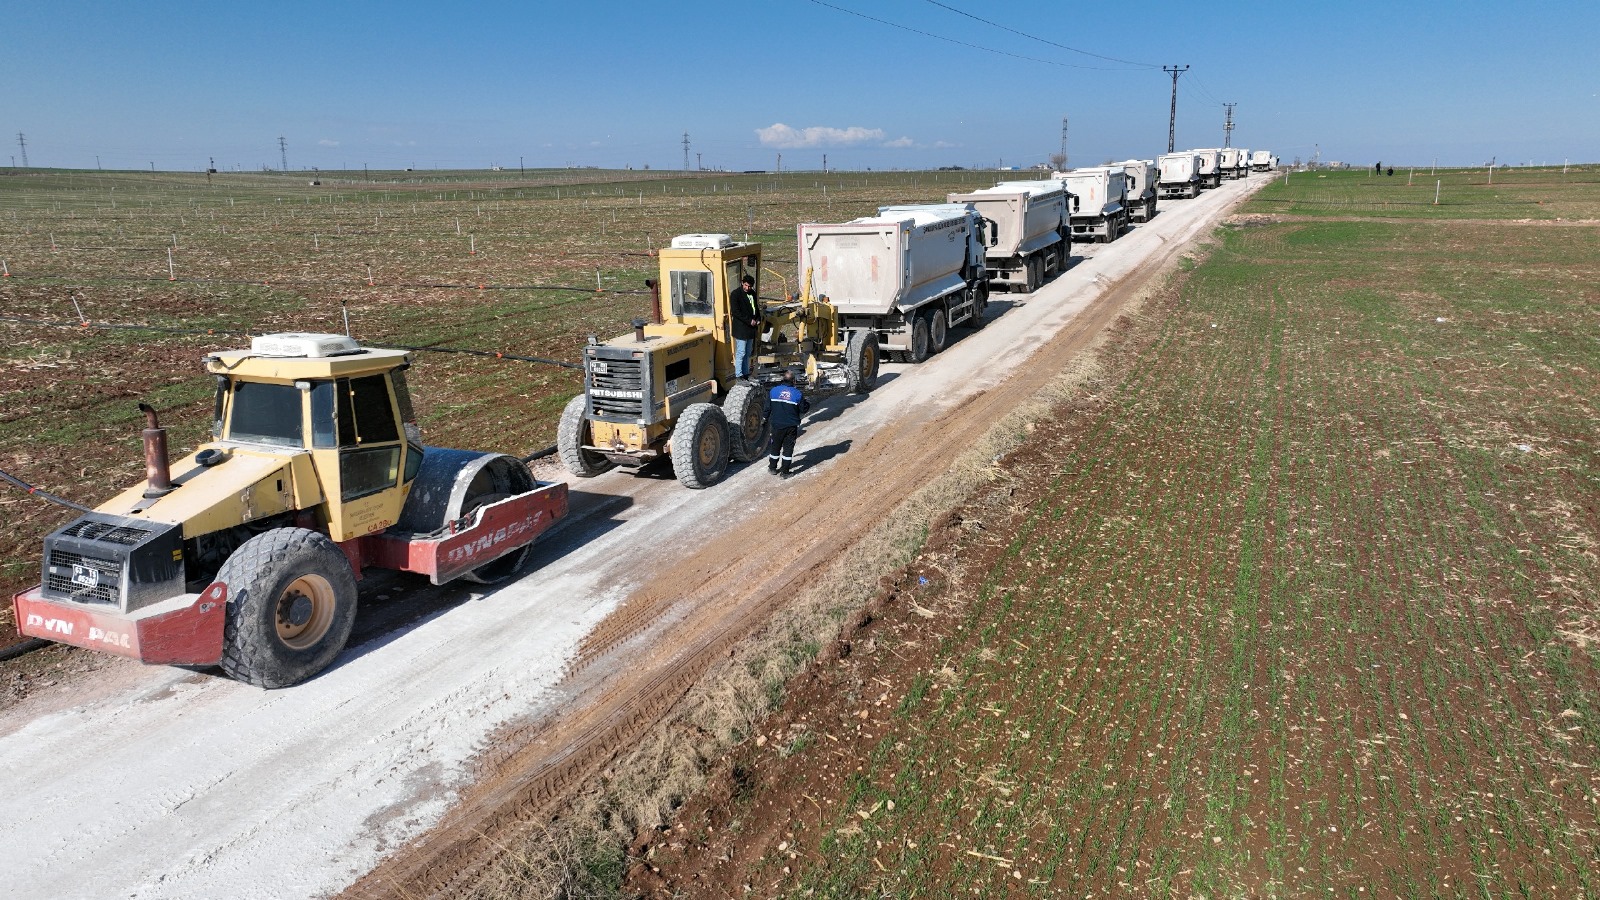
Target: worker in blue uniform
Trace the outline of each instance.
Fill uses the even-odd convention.
[[[771,388],[768,399],[768,417],[771,429],[768,458],[769,471],[787,479],[790,474],[794,456],[794,448],[802,417],[811,407],[795,379],[794,368],[785,368],[782,380]]]

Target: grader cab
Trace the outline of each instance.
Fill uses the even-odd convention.
[[[796,370],[801,384],[813,397],[844,391],[863,393],[872,390],[880,359],[875,333],[842,334],[832,305],[808,295],[773,305],[757,302],[761,333],[752,370],[746,379],[736,379],[730,296],[745,275],[755,278],[758,296],[763,275],[762,244],[735,242],[729,235],[681,235],[659,253],[660,279],[649,281],[653,296],[651,320],[635,319],[633,332],[602,342],[592,338],[584,351],[585,390],[566,405],[558,430],[558,446],[564,465],[578,477],[594,477],[616,466],[636,469],[661,458],[670,458],[677,479],[689,488],[704,488],[722,479],[730,459],[747,463],[763,455],[768,432],[765,404],[767,390],[789,367]]]
[[[164,431],[148,406],[145,439],[147,479],[46,537],[41,584],[14,597],[17,627],[25,634],[129,656],[148,663],[220,665],[237,679],[268,688],[298,683],[328,666],[344,646],[353,625],[361,570],[371,565],[426,574],[436,585],[460,577],[488,583],[508,576],[520,566],[532,541],[566,511],[566,485],[538,483],[515,456],[423,446],[405,383],[409,352],[362,347],[338,335],[282,334],[256,338],[249,350],[215,353],[204,360],[216,383],[212,440],[169,466]]]

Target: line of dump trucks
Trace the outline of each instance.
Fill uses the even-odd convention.
[[[238,680],[269,689],[298,684],[333,664],[351,633],[363,570],[385,568],[422,574],[437,584],[460,578],[492,583],[515,575],[536,539],[567,512],[567,485],[535,479],[525,460],[499,453],[426,446],[416,423],[405,378],[412,353],[361,345],[347,336],[291,333],[257,337],[248,349],[211,353],[203,360],[216,385],[210,439],[173,464],[155,411],[144,405],[146,478],[94,509],[74,506],[83,515],[45,537],[40,583],[13,598],[20,633],[160,664],[218,666]],[[683,486],[705,489],[723,479],[730,463],[755,461],[767,452],[767,390],[791,371],[811,397],[872,391],[885,355],[916,364],[945,349],[953,328],[981,329],[993,290],[1031,292],[1071,265],[1073,240],[1107,242],[1156,215],[1158,198],[1188,197],[1277,160],[1266,153],[1211,149],[1079,169],[947,196],[945,203],[885,206],[850,222],[798,224],[797,289],[758,303],[759,335],[751,371],[736,378],[730,294],[746,275],[763,285],[763,245],[720,234],[682,234],[659,252],[648,315],[635,320],[632,331],[605,341],[592,337],[582,351],[584,388],[562,410],[555,449],[567,470],[581,479],[667,461]]]

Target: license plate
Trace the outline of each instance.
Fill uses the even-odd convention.
[[[95,569],[84,565],[74,564],[72,578],[73,583],[81,586],[94,587],[99,586],[99,572]]]

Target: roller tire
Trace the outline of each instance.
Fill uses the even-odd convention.
[[[352,568],[344,553],[326,535],[300,528],[279,528],[253,537],[238,548],[223,565],[215,579],[228,587],[221,668],[234,679],[267,689],[285,688],[309,679],[329,666],[346,644],[354,624],[358,594]]]
[[[875,385],[879,370],[882,354],[880,350],[876,333],[868,331],[856,331],[849,339],[846,349],[846,360],[847,391],[852,394],[865,394],[870,392]]]
[[[937,354],[948,346],[949,336],[948,316],[946,311],[943,307],[942,301],[938,301],[938,305],[927,316],[929,324],[929,355]]]
[[[563,410],[558,426],[557,442],[559,454],[565,468],[576,477],[585,478],[594,477],[611,469],[614,465],[601,454],[581,447],[587,434],[586,405],[586,395],[580,394],[571,399]]]
[[[913,363],[922,363],[931,355],[928,317],[918,313],[912,316],[909,349],[904,351],[906,361]]]
[[[464,580],[480,584],[494,584],[510,578],[520,570],[532,549],[532,542],[511,551],[460,576]],[[463,516],[469,515],[479,509],[516,495],[502,492],[486,492],[477,494],[469,494],[462,503]]]
[[[728,425],[732,455],[735,460],[745,463],[761,458],[765,453],[769,431],[765,408],[764,392],[759,386],[740,382],[730,389],[722,405],[724,417]]]
[[[730,443],[727,423],[721,408],[708,402],[690,405],[679,418],[670,440],[671,457],[674,473],[682,485],[691,489],[704,489],[720,481],[726,471],[730,453]]]

